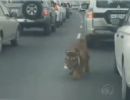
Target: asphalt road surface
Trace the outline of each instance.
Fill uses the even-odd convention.
[[[64,62],[65,51],[76,37],[78,32],[80,32],[80,19],[79,14],[74,12],[70,19],[67,20],[63,25],[63,26],[58,29],[57,28],[57,32],[53,33],[49,36],[43,36],[42,31],[38,30],[26,30],[20,39],[19,47],[12,47],[8,45],[5,45],[3,51],[0,55],[0,100],[19,100],[17,99],[24,100],[121,100],[121,80],[119,76],[115,74],[113,70],[114,56],[114,51],[112,43],[104,43],[98,47],[90,49],[90,69],[91,69],[90,73],[86,75],[84,79],[80,80],[72,80],[67,71],[63,68]]]

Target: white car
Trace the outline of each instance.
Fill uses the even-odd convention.
[[[57,26],[60,26],[62,24],[63,20],[61,8],[60,6],[56,4],[55,7],[56,16],[56,20]]]
[[[122,23],[123,23],[122,25],[117,31],[114,38],[115,42],[115,58],[116,60],[115,67],[116,73],[117,71],[120,75],[122,79],[122,99],[125,100],[130,100],[130,11],[129,11]]]
[[[56,4],[55,7],[56,17],[56,21],[58,26],[63,24],[63,22],[66,18],[66,9],[62,6],[60,4]]]
[[[61,9],[63,21],[67,20],[66,19],[66,8],[62,6],[61,5]]]
[[[130,5],[130,2],[127,3],[127,0],[90,0],[89,6],[85,13],[84,18],[85,34],[87,37],[88,45],[90,42],[90,45],[94,44],[94,41],[99,40],[103,38],[104,39],[110,37],[111,37],[111,34],[112,36],[115,31],[116,33],[117,28],[114,24],[114,21],[110,20],[112,16],[112,18],[118,18],[123,19],[125,16],[128,10],[128,5]]]
[[[12,18],[12,15],[7,8],[6,8],[2,2],[0,2],[0,53],[2,50],[2,46],[5,42],[10,41],[12,42],[10,43],[14,46],[16,46],[18,44],[19,34],[19,27],[20,29],[19,24],[17,21],[13,16]]]

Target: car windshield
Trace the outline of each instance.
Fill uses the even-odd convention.
[[[96,5],[97,7],[102,8],[130,8],[130,0],[97,0]]]

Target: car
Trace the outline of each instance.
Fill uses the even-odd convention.
[[[69,18],[70,16],[70,11],[71,13],[70,8],[70,7],[68,3],[64,3],[64,1],[61,5],[66,9],[66,16],[64,17]]]
[[[63,24],[63,22],[66,18],[66,9],[62,6],[60,1],[53,1],[55,5],[56,18],[56,22],[58,27]]]
[[[66,19],[66,12],[67,12],[65,7],[63,5],[62,7],[62,2],[61,5],[61,9],[63,21],[67,20]]]
[[[86,11],[89,5],[89,2],[81,2],[80,4],[79,11],[81,12],[82,11]],[[84,8],[84,6],[85,6],[85,7]]]
[[[16,0],[18,1],[9,2],[8,5],[9,9],[13,11],[17,11],[18,13],[18,15],[17,19],[21,26],[21,30],[22,32],[24,28],[31,28],[35,27],[42,28],[44,31],[44,35],[48,35],[52,32],[50,31],[56,31],[56,14],[52,4],[50,0],[26,0],[28,1]]]
[[[130,2],[127,2],[123,0],[122,1],[116,0],[90,0],[88,9],[86,11],[84,15],[83,21],[84,19],[84,25],[85,31],[84,33],[88,42],[88,45],[92,45],[95,44],[95,41],[100,41],[101,39],[105,39],[104,40],[110,37],[111,39],[115,36],[113,36],[117,29],[117,26],[114,25],[114,21],[110,20],[112,16],[113,17],[123,19],[128,10],[128,6],[130,3]]]
[[[10,41],[12,46],[17,46],[18,44],[20,30],[19,29],[20,27],[18,22],[15,18],[14,16],[13,18],[13,13],[10,13],[10,12],[6,6],[5,8],[5,6],[1,1],[0,3],[0,52],[2,52],[2,50],[3,44],[9,41]]]
[[[72,3],[72,9],[74,10],[78,10],[80,5],[78,1],[76,2],[77,1],[73,2]]]
[[[117,22],[121,24],[117,24],[119,25],[120,25],[120,26],[114,36],[115,52],[115,63],[114,68],[116,73],[117,73],[121,76],[122,82],[122,99],[125,100],[130,100],[130,93],[129,95],[130,91],[130,9],[124,20],[119,20],[119,18]]]

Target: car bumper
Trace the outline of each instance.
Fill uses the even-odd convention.
[[[97,26],[99,27],[95,27],[87,28],[86,31],[86,35],[89,34],[95,34],[99,35],[97,34],[101,35],[99,34],[105,34],[103,35],[107,34],[111,33],[109,34],[114,33],[117,31],[117,27],[111,26]]]
[[[22,19],[17,19],[18,22],[24,27],[39,27],[39,26],[43,27],[43,26],[48,24],[49,22],[49,20],[42,19],[34,20],[26,19],[20,18]]]

